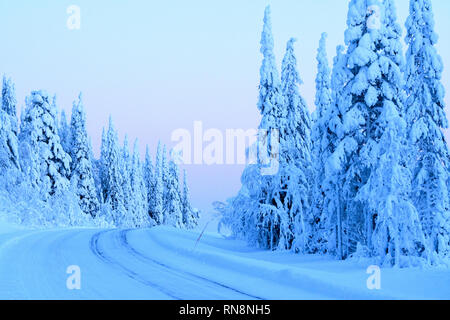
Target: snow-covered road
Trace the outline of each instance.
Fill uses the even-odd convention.
[[[38,231],[18,229],[0,230],[0,299],[238,299],[358,299],[409,298],[450,298],[450,276],[447,270],[382,270],[382,290],[375,291],[368,290],[366,284],[366,267],[352,263],[339,262],[320,257],[300,257],[292,254],[264,252],[247,247],[243,242],[223,239],[220,235],[206,234],[196,246],[199,233],[162,227],[149,230],[109,230],[73,229]],[[81,273],[81,290],[68,290],[66,283],[69,276],[66,272],[68,266],[79,266]]]

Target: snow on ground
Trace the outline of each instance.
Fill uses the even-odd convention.
[[[160,227],[149,230],[107,230],[85,229],[31,230],[12,226],[0,221],[0,299],[246,299],[450,299],[450,271],[445,269],[432,269],[428,270],[412,269],[407,270],[381,269],[381,291],[367,290],[366,281],[369,276],[366,272],[367,266],[360,263],[335,261],[324,257],[303,257],[287,253],[275,253],[256,250],[239,241],[225,239],[219,234],[206,232],[197,244],[201,231],[183,231],[165,227]],[[73,264],[81,268],[81,290],[68,290],[66,286],[68,275],[65,270]]]

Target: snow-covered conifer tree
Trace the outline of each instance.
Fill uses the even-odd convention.
[[[298,92],[298,85],[300,79],[296,70],[296,61],[293,52],[293,41],[289,41],[287,53],[284,64],[284,89],[283,87],[276,66],[270,16],[270,7],[266,7],[264,18],[264,23],[261,41],[261,51],[263,58],[260,74],[260,79],[258,108],[261,112],[262,118],[259,128],[258,146],[252,147],[258,149],[258,163],[248,165],[244,171],[241,179],[242,187],[238,195],[229,201],[224,215],[223,222],[230,226],[235,235],[246,240],[252,244],[267,249],[290,249],[294,246],[296,250],[304,251],[308,242],[305,238],[307,226],[296,220],[296,215],[309,205],[309,202],[302,202],[310,195],[303,189],[306,172],[299,172],[297,165],[306,159],[310,160],[309,149],[309,134],[310,126],[308,112],[304,109],[305,105]],[[278,164],[278,170],[269,174],[264,173],[267,166],[267,158]],[[303,145],[303,149],[292,150],[297,146]],[[296,233],[300,236],[294,244],[294,238]],[[290,139],[289,134],[295,136]],[[279,150],[275,147],[279,144]]]
[[[342,188],[340,195],[342,208],[340,214],[345,213],[345,221],[340,221],[341,235],[346,234],[346,241],[341,241],[343,255],[353,254],[358,248],[366,247],[370,255],[380,256],[384,262],[399,265],[401,255],[418,257],[420,253],[416,245],[420,240],[420,226],[415,219],[416,213],[408,198],[407,188],[408,182],[408,173],[402,158],[404,143],[403,120],[400,115],[403,108],[402,55],[398,28],[395,24],[395,9],[392,3],[388,3],[387,10],[382,10],[385,4],[379,1],[352,0],[349,7],[348,26],[345,36],[348,47],[346,68],[353,75],[346,84],[339,105],[343,121],[343,131],[332,160],[342,174]],[[372,194],[375,189],[378,193]]]
[[[169,162],[167,158],[167,148],[165,144],[162,148],[161,159],[161,174],[160,172],[162,184],[161,185],[162,192],[163,214],[163,223],[167,225],[168,221],[169,217],[168,218],[169,213],[170,213],[168,209],[169,199],[169,184],[171,183],[170,178],[170,171]]]
[[[124,224],[132,225],[132,210],[133,212],[132,198],[133,198],[131,186],[131,159],[129,145],[128,141],[128,137],[129,136],[125,135],[122,151],[121,164],[120,162],[121,170],[121,182],[123,191],[125,211],[124,221],[130,221]]]
[[[154,217],[155,197],[155,191],[156,179],[155,169],[153,165],[152,158],[151,159],[148,144],[146,148],[145,161],[143,167],[144,182],[145,182],[147,193],[148,213],[149,217],[156,221],[153,217]]]
[[[325,163],[328,155],[327,151],[328,145],[327,137],[328,133],[327,129],[328,121],[327,116],[330,111],[332,99],[331,98],[331,81],[330,74],[331,72],[329,67],[326,49],[326,43],[327,33],[322,33],[317,54],[318,70],[316,80],[316,94],[315,101],[316,109],[313,115],[312,137],[313,149],[312,155],[313,161],[313,170],[314,176],[312,196],[312,213],[314,221],[312,236],[312,242],[314,246],[314,251],[322,253],[326,252],[324,228],[322,217],[324,210],[324,200],[325,194],[323,185],[325,178]]]
[[[68,177],[70,176],[70,157],[62,148],[58,134],[57,127],[56,110],[54,104],[50,101],[47,93],[43,91],[33,91],[30,97],[27,98],[27,107],[23,119],[19,136],[22,167],[25,174],[29,178],[32,185],[39,188],[44,197],[50,196],[68,189],[69,185]]]
[[[411,166],[413,174],[412,189],[412,199],[418,211],[428,244],[431,250],[441,257],[450,254],[450,239],[449,174],[450,167],[448,147],[442,130],[449,127],[445,112],[444,88],[441,82],[443,67],[442,61],[435,47],[438,37],[434,30],[434,21],[431,0],[410,0],[410,14],[406,23],[407,34],[406,39],[408,46],[406,57],[407,61],[406,70],[406,84],[407,98],[405,107],[407,120],[409,127],[409,138],[411,145]]]
[[[311,180],[312,176],[311,165],[311,122],[306,103],[299,93],[298,85],[303,83],[297,69],[297,61],[294,51],[294,38],[288,41],[285,57],[282,64],[282,92],[284,96],[284,103],[280,107],[281,111],[276,121],[280,130],[280,150],[278,175],[273,177],[273,190],[276,200],[278,209],[282,209],[284,219],[280,221],[280,238],[279,249],[293,249],[300,252],[312,252],[313,246],[311,239],[312,227],[314,223],[310,210],[311,196]]]
[[[143,170],[140,158],[138,145],[138,141],[136,139],[134,147],[134,150],[131,162],[130,182],[131,184],[131,201],[130,201],[132,205],[128,214],[133,214],[134,227],[139,228],[143,228],[148,227],[154,224],[151,220],[148,213],[147,189],[145,184]]]
[[[19,162],[18,141],[17,136],[18,128],[16,110],[16,102],[14,85],[11,80],[5,77],[3,78],[2,97],[2,102],[0,110],[0,172],[3,173],[12,168],[19,169]]]
[[[157,153],[156,158],[156,163],[154,177],[155,184],[154,189],[154,193],[153,197],[154,201],[152,207],[152,214],[151,218],[159,225],[164,223],[164,201],[165,197],[164,192],[165,188],[163,178],[163,159],[162,152],[161,143],[158,143]]]
[[[324,180],[322,182],[322,187],[324,196],[323,207],[323,211],[321,217],[321,223],[324,229],[325,237],[327,243],[326,248],[327,252],[340,258],[344,258],[344,252],[343,243],[346,239],[345,226],[345,214],[342,210],[341,190],[342,181],[341,177],[342,173],[338,166],[339,162],[335,160],[334,156],[343,133],[343,129],[342,116],[340,108],[343,93],[345,85],[352,77],[351,71],[346,68],[348,56],[344,53],[345,48],[339,44],[336,49],[336,55],[333,61],[333,67],[331,79],[332,97],[331,105],[328,111],[324,113],[325,135],[322,137],[323,155],[325,170]]]
[[[264,56],[260,72],[260,87],[258,106],[262,116],[258,140],[266,142],[259,145],[258,161],[256,170],[247,170],[255,175],[249,179],[260,181],[256,190],[252,190],[255,196],[252,202],[252,214],[255,220],[256,228],[254,237],[260,248],[275,249],[280,246],[280,238],[283,237],[281,246],[286,247],[292,245],[293,235],[290,228],[289,218],[283,206],[280,190],[285,189],[285,184],[279,180],[278,172],[266,175],[261,175],[261,169],[267,166],[264,159],[273,159],[277,162],[280,158],[280,154],[272,154],[271,150],[275,147],[273,143],[279,143],[276,134],[281,135],[280,124],[286,126],[287,111],[284,105],[284,98],[279,74],[277,70],[274,52],[274,45],[270,13],[270,6],[265,9],[263,30],[261,40],[261,52]]]
[[[183,222],[184,226],[188,229],[192,229],[196,227],[198,224],[198,218],[199,220],[198,212],[193,209],[190,202],[190,195],[189,188],[187,180],[187,174],[186,170],[184,170],[183,179],[183,187],[181,203],[182,205],[182,212]]]
[[[168,165],[167,178],[167,182],[166,201],[165,224],[178,228],[182,228],[183,226],[182,203],[179,180],[179,174],[178,167],[174,161],[170,161]]]
[[[95,217],[100,209],[100,205],[97,196],[93,173],[91,158],[91,148],[86,128],[86,116],[82,101],[82,96],[80,92],[78,101],[73,104],[71,123],[71,148],[70,146],[72,160],[71,167],[71,179],[76,185],[76,194],[79,200],[80,207],[85,213]]]
[[[17,114],[17,104],[15,92],[15,86],[11,79],[5,76],[3,77],[2,96],[2,101],[1,108],[4,112],[10,116],[10,120],[13,132],[17,135],[18,131]]]
[[[71,138],[71,131],[70,126],[68,122],[66,114],[64,110],[61,111],[59,126],[58,127],[58,133],[60,137],[61,144],[66,152],[66,153],[71,154],[71,150],[70,149],[72,145]],[[57,111],[56,104],[56,97],[53,97],[53,103]]]
[[[102,169],[103,173],[102,186],[104,202],[109,205],[112,212],[112,221],[116,226],[120,226],[124,215],[126,214],[124,197],[122,183],[122,154],[118,142],[118,137],[113,124],[111,117],[110,117],[108,129],[102,147]]]

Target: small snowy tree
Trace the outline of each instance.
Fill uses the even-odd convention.
[[[178,167],[172,160],[169,163],[167,178],[166,204],[165,224],[178,228],[183,228],[183,223],[182,206],[179,180],[179,176]]]
[[[144,180],[146,187],[147,192],[148,216],[156,222],[156,219],[154,218],[155,196],[156,179],[156,175],[151,156],[150,157],[149,147],[147,146],[146,148],[145,161],[143,165],[143,170]]]
[[[137,228],[142,228],[149,227],[155,223],[151,220],[148,213],[147,189],[145,184],[143,172],[139,153],[138,142],[136,139],[134,147],[134,150],[131,162],[131,166],[130,179],[132,196],[131,201],[132,205],[131,208],[131,212],[127,213],[133,215],[134,225]]]
[[[72,161],[71,168],[71,179],[76,184],[76,188],[75,192],[78,198],[80,207],[85,213],[95,217],[100,209],[100,205],[97,196],[93,173],[91,158],[91,149],[86,128],[86,116],[82,101],[82,95],[80,93],[78,102],[74,102],[72,111],[71,124],[71,141],[72,143],[70,148]]]
[[[129,136],[125,135],[122,151],[122,155],[120,160],[121,172],[121,176],[122,194],[123,192],[125,210],[123,219],[123,224],[126,226],[133,227],[133,212],[134,208],[132,203],[133,197],[131,186],[131,159],[129,145],[128,141],[128,137]]]
[[[443,67],[442,61],[435,48],[438,38],[434,30],[434,24],[431,0],[410,0],[410,14],[406,23],[407,34],[406,39],[408,46],[406,72],[406,89],[407,93],[406,110],[406,117],[409,127],[409,137],[411,145],[411,166],[413,173],[412,192],[412,198],[419,214],[428,244],[435,253],[442,257],[450,254],[450,216],[449,191],[448,187],[450,166],[448,147],[442,129],[448,128],[448,121],[445,113],[444,88],[441,82]]]
[[[370,239],[373,255],[380,258],[380,263],[387,266],[408,267],[422,264],[424,260],[420,258],[427,255],[423,233],[417,211],[409,198],[411,176],[409,171],[406,167],[404,161],[407,151],[405,147],[404,140],[406,129],[406,123],[400,116],[398,109],[395,104],[387,100],[378,121],[386,123],[386,128],[378,144],[374,146],[373,152],[378,156],[372,160],[376,162],[366,185],[362,187],[358,197],[366,200],[370,209],[374,212],[373,220],[369,223],[375,225]]]
[[[58,129],[58,133],[60,138],[61,144],[66,153],[71,154],[71,150],[70,149],[72,145],[71,138],[71,129],[68,123],[67,117],[65,112],[63,109],[61,112],[59,125]],[[57,111],[56,104],[56,97],[53,97],[53,103]]]
[[[154,193],[153,197],[154,201],[152,208],[152,219],[159,225],[164,224],[165,214],[164,206],[165,194],[165,187],[163,177],[163,158],[162,154],[161,143],[159,143],[157,149],[156,164],[154,178],[155,182]]]
[[[2,101],[1,108],[5,113],[9,115],[11,124],[11,128],[16,136],[18,132],[17,113],[17,104],[15,92],[15,86],[11,79],[5,76],[3,77],[2,96]]]
[[[199,220],[198,212],[192,208],[190,201],[190,196],[189,187],[187,181],[187,174],[186,170],[184,170],[183,181],[183,187],[182,200],[181,198],[182,204],[182,210],[183,222],[184,226],[188,229],[192,229],[196,227],[198,224],[198,218]]]
[[[69,185],[68,177],[70,176],[70,157],[64,150],[61,145],[57,130],[56,117],[57,111],[54,105],[49,100],[48,94],[43,91],[33,91],[30,97],[27,98],[27,107],[23,119],[19,136],[20,144],[22,167],[26,176],[29,177],[31,184],[35,187],[39,188],[45,198],[68,189]]]

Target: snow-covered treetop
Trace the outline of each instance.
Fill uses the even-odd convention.
[[[260,72],[260,93],[258,107],[262,114],[272,113],[274,105],[278,103],[278,98],[273,99],[273,91],[280,91],[280,85],[281,87],[279,76],[277,69],[275,56],[273,51],[274,47],[270,14],[270,6],[265,8],[264,24],[261,41],[261,52],[264,56]]]
[[[1,107],[3,111],[4,111],[9,115],[13,117],[16,117],[16,107],[15,88],[14,84],[10,78],[6,78],[6,76],[3,77],[2,98],[2,103]]]
[[[415,122],[426,114],[429,114],[431,118],[440,128],[448,128],[448,121],[444,112],[445,106],[444,98],[445,94],[445,90],[441,82],[443,67],[442,59],[438,54],[434,45],[437,43],[438,37],[434,30],[434,21],[431,3],[429,0],[412,0],[410,4],[410,14],[406,22],[407,34],[405,41],[409,45],[407,53],[406,82],[408,96],[408,121],[411,123]]]
[[[317,107],[316,117],[321,119],[322,113],[326,110],[322,110],[331,104],[331,84],[330,73],[331,73],[328,61],[326,49],[326,43],[327,33],[322,33],[319,45],[317,56],[318,67],[318,71],[316,79],[316,92],[315,103]]]
[[[297,60],[294,51],[294,44],[297,40],[295,38],[291,38],[287,44],[286,53],[283,60],[282,65],[282,78],[283,92],[288,94],[289,97],[298,97],[299,95],[298,85],[303,83],[301,78],[297,69]]]

